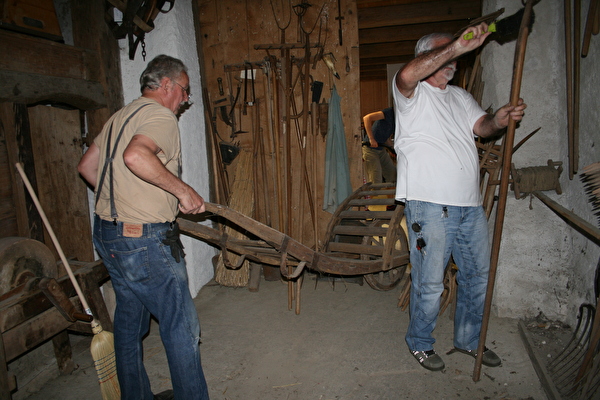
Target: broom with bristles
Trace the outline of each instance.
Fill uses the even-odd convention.
[[[120,389],[117,377],[115,358],[113,333],[104,330],[99,322],[95,319],[65,256],[53,230],[29,181],[23,169],[21,163],[15,163],[16,167],[41,217],[72,283],[77,293],[85,312],[93,318],[91,322],[92,331],[94,334],[90,349],[98,376],[102,397],[105,400],[120,400]]]
[[[254,210],[255,200],[252,193],[253,181],[252,171],[254,159],[251,152],[242,150],[238,156],[232,188],[229,198],[228,208],[229,207],[245,215],[252,215],[252,211]],[[225,264],[221,253],[218,259],[215,271],[215,281],[223,286],[234,287],[243,287],[248,285],[250,272],[250,265],[249,260],[245,259],[239,269],[230,269]],[[230,237],[244,239],[249,237],[245,233],[226,224],[224,231]],[[240,256],[233,254],[229,254],[229,262],[232,264],[237,264]]]

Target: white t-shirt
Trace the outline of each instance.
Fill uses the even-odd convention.
[[[401,201],[410,200],[417,200],[456,206],[478,206],[482,204],[479,186],[479,159],[474,139],[473,127],[479,118],[486,114],[468,92],[458,87],[449,85],[443,90],[424,82],[419,82],[412,98],[408,99],[402,95],[396,85],[393,85],[396,121],[395,148],[397,155],[398,167],[396,199]]]

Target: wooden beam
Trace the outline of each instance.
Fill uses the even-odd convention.
[[[380,71],[376,71],[371,73],[361,73],[360,75],[361,81],[365,81],[378,80],[376,81],[383,80],[387,80],[387,73],[384,69]]]
[[[360,59],[361,70],[363,67],[380,66],[385,67],[385,65],[390,64],[395,64],[404,63],[408,62],[414,58],[412,54],[405,55],[394,56],[384,57],[379,57]]]
[[[112,33],[104,18],[105,10],[105,0],[90,0],[86,1],[70,0],[73,25],[73,39],[75,45],[92,51],[98,54],[99,82],[103,85],[106,102],[106,107],[86,113],[89,134],[85,137],[89,144],[101,130],[104,124],[113,113],[122,108],[124,104],[121,75],[120,56],[118,42]]]
[[[99,60],[95,53],[85,49],[53,42],[43,39],[6,31],[0,31],[0,54],[11,55],[0,58],[0,101],[28,104],[49,100],[60,102],[85,110],[99,108],[105,106],[104,89],[100,83]]]
[[[376,7],[361,9],[358,16],[358,25],[359,29],[373,28],[376,27],[436,22],[475,18],[481,16],[481,0],[445,0],[443,1],[434,1],[423,3],[416,3]],[[426,13],[422,10],[427,9]]]
[[[88,50],[17,33],[0,30],[0,53],[4,55],[0,60],[0,70],[15,71],[41,75],[99,82],[99,60],[96,54]]]
[[[415,41],[399,41],[393,42],[375,44],[361,45],[360,48],[360,58],[363,59],[384,56],[388,57],[391,56],[414,56]]]
[[[469,20],[463,19],[459,20],[444,22],[438,22],[427,24],[417,24],[394,26],[388,26],[375,28],[359,29],[359,41],[361,48],[365,45],[377,43],[386,43],[391,41],[406,40],[418,40],[423,36],[435,32],[445,32],[454,34],[469,23]]]
[[[0,70],[0,101],[24,104],[31,104],[50,100],[54,103],[64,103],[83,110],[88,110],[105,107],[106,103],[102,86],[99,82],[95,82],[79,79],[47,76],[30,73]]]
[[[9,172],[5,178],[11,183],[2,182],[10,190],[12,198],[9,206],[13,215],[8,216],[4,214],[0,217],[4,220],[0,225],[4,234],[8,236],[14,236],[27,237],[31,234],[28,228],[28,216],[26,208],[27,201],[26,199],[23,185],[16,179],[17,172],[14,166],[16,162],[23,161],[20,158],[21,153],[19,145],[24,146],[29,143],[28,149],[30,149],[30,140],[23,141],[19,136],[19,126],[17,126],[17,114],[12,103],[0,103],[0,110],[0,139],[5,142],[6,150],[6,161],[8,164],[5,169]],[[11,229],[8,229],[13,219],[17,225]]]
[[[383,6],[403,4],[417,3],[421,3],[431,1],[429,0],[356,0],[358,10],[365,8],[379,7]]]

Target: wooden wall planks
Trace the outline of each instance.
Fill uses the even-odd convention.
[[[244,151],[252,151],[256,156],[255,171],[246,172],[261,177],[254,192],[256,208],[254,216],[261,220],[303,242],[317,247],[315,238],[322,239],[331,214],[322,211],[325,146],[325,132],[318,132],[316,113],[310,113],[310,84],[314,81],[324,82],[321,99],[328,102],[334,84],[342,99],[342,110],[349,161],[351,182],[354,189],[362,184],[362,159],[360,143],[360,101],[357,15],[355,1],[341,0],[343,46],[339,46],[338,27],[338,0],[318,0],[306,9],[290,8],[290,2],[278,0],[196,0],[198,38],[201,43],[200,55],[203,66],[203,85],[208,95],[208,106],[212,109],[220,140],[237,142]],[[311,60],[306,83],[299,74],[305,75],[307,70],[303,62],[306,49],[302,44],[304,36],[297,22],[301,19],[295,12],[302,13],[303,28],[309,35]],[[251,106],[242,104],[251,97],[251,79],[246,85],[243,78],[245,65],[248,61],[255,71],[254,88],[257,101]],[[322,53],[332,53],[336,60],[335,66],[341,78],[335,79],[323,61],[312,62],[322,47]],[[285,90],[285,50],[280,47],[287,47],[294,67],[290,81],[294,90]],[[239,87],[239,96],[232,115],[235,122],[235,127],[228,126],[220,116],[220,106],[225,106],[226,114],[230,113]],[[290,147],[290,159],[286,165],[284,146],[286,140]],[[286,177],[289,177],[289,194],[281,196]],[[227,167],[230,180],[236,167],[235,162]],[[249,131],[237,135],[232,139],[229,134],[237,130]],[[218,78],[223,81],[223,95],[219,91]],[[307,106],[302,95],[303,91],[309,98]],[[285,101],[286,93],[290,95],[287,107]],[[290,118],[286,129],[286,116],[289,112]],[[284,43],[289,46],[277,46]]]

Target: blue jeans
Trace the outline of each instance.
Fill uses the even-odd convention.
[[[200,328],[198,316],[189,291],[187,272],[183,258],[178,264],[171,254],[170,247],[162,244],[170,223],[144,224],[141,238],[123,237],[123,223],[102,220],[96,215],[94,223],[94,244],[109,272],[116,296],[116,306],[114,324],[115,351],[118,377],[123,400],[153,400],[153,395],[143,361],[142,340],[149,330],[151,314],[158,320],[161,338],[166,351],[175,399],[209,399],[208,391],[201,363],[199,347]]]
[[[435,328],[440,306],[440,296],[443,291],[444,270],[451,254],[458,268],[457,279],[458,286],[454,324],[454,347],[467,350],[476,350],[478,345],[487,286],[490,258],[487,220],[483,207],[460,207],[417,201],[406,201],[405,211],[410,245],[411,276],[412,282],[410,297],[410,320],[405,339],[410,351],[425,351],[433,349],[434,340],[432,333]],[[416,246],[420,237],[425,243],[419,251]]]

